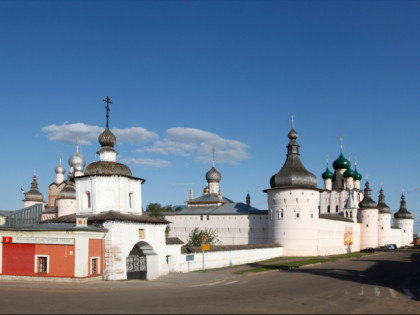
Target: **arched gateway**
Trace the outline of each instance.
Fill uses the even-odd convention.
[[[148,243],[142,241],[137,243],[136,243],[130,252],[128,257],[126,258],[127,278],[128,280],[133,279],[147,280],[149,278],[153,278],[154,275],[158,274],[158,262],[157,255],[153,249]]]

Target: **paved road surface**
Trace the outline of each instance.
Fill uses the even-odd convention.
[[[80,283],[57,283],[10,281],[0,281],[0,313],[166,313],[348,313],[374,313],[379,314],[420,313],[420,250],[411,250],[379,253],[361,258],[344,260],[338,262],[315,265],[289,271],[273,271],[248,275],[233,275],[231,269],[183,274],[171,274],[155,281],[104,281]]]

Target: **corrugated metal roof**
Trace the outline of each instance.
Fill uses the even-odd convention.
[[[192,206],[185,209],[175,214],[178,215],[211,215],[209,214],[216,215],[220,215],[224,214],[229,215],[254,214],[267,214],[268,210],[260,210],[256,208],[252,207],[248,207],[245,203],[237,203],[231,202],[218,207],[210,206]]]

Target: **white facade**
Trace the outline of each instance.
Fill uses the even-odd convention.
[[[165,229],[167,224],[152,224],[128,222],[109,221],[102,224],[108,231],[105,240],[105,258],[106,270],[104,270],[104,276],[106,280],[127,280],[127,275],[126,260],[134,246],[138,245],[147,257],[147,280],[155,279],[162,275],[166,274],[170,271],[166,260]]]
[[[115,175],[111,176],[86,176],[77,178],[76,192],[77,196],[77,214],[96,214],[101,212],[113,210],[125,213],[142,214],[142,208],[141,185],[144,180]]]

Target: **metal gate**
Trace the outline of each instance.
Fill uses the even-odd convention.
[[[132,249],[132,250],[129,255],[126,259],[127,275],[127,279],[135,279],[146,280],[147,278],[147,268],[146,257],[141,249],[136,246]]]

